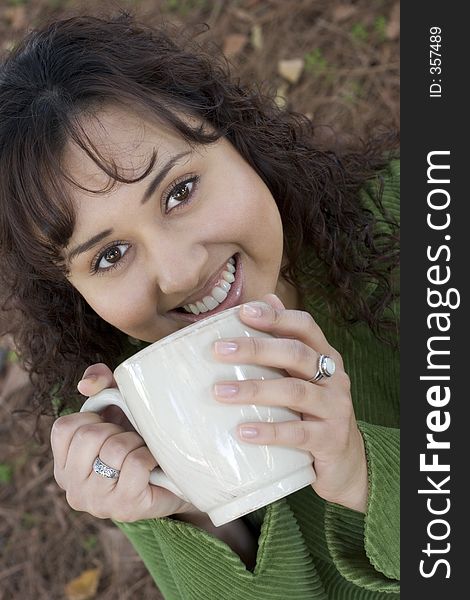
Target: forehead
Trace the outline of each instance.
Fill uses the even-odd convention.
[[[101,110],[93,115],[81,117],[80,126],[85,136],[84,142],[93,154],[109,165],[116,164],[120,173],[127,178],[135,177],[146,169],[153,152],[157,151],[157,162],[161,162],[165,158],[189,149],[188,143],[171,128],[124,108],[110,106]],[[64,149],[63,160],[65,169],[79,185],[89,189],[103,189],[109,182],[109,177],[89,155],[73,141],[69,141]]]

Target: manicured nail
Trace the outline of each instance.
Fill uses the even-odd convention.
[[[254,318],[258,318],[262,316],[262,311],[260,307],[252,304],[244,304],[241,309],[243,316],[251,317]]]
[[[231,354],[237,351],[239,345],[233,342],[225,342],[217,341],[219,342],[215,342],[215,349],[216,353],[224,355]]]
[[[86,380],[87,381],[95,381],[98,379],[98,375],[92,373],[88,375],[84,375],[82,378],[82,381]]]
[[[97,380],[98,376],[93,374],[87,375],[85,373],[81,380],[77,383],[77,388],[80,393],[82,393],[81,388],[83,383],[93,383]]]
[[[97,376],[94,372],[96,369],[95,370],[95,365],[89,365],[91,366],[87,367],[82,376],[81,380],[87,379],[91,379],[96,380]]]
[[[238,384],[215,384],[214,389],[216,395],[221,397],[228,398],[232,397],[238,394],[239,388]]]
[[[247,439],[251,439],[257,437],[259,432],[257,428],[248,426],[241,426],[240,429],[240,436],[243,438]]]

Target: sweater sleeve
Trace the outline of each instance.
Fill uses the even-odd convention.
[[[400,540],[399,507],[399,433],[397,429],[357,422],[364,439],[368,464],[369,484],[369,494],[366,515],[332,503],[326,503],[325,514],[325,532],[329,551],[338,570],[345,579],[359,586],[374,591],[399,592],[399,562]]]
[[[314,600],[326,600],[327,597],[295,518],[286,500],[283,499],[267,507],[258,542],[257,562],[253,572],[249,571],[238,556],[223,542],[196,526],[169,518],[144,520],[132,523],[115,522],[128,537],[143,560],[166,600],[235,600],[304,600],[308,598]]]

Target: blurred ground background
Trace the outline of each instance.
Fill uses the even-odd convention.
[[[319,137],[328,140],[362,136],[399,125],[399,3],[393,0],[150,0],[87,2],[60,0],[0,0],[0,56],[4,56],[27,31],[48,20],[82,13],[109,14],[121,8],[129,8],[148,22],[157,22],[162,18],[181,23],[209,23],[210,29],[204,36],[225,52],[242,81],[267,81],[277,90],[278,102],[309,116],[317,126]],[[31,388],[8,339],[0,338],[0,600],[85,600],[93,598],[104,600],[157,599],[161,597],[132,547],[112,523],[70,510],[63,493],[54,481],[49,439],[52,417],[38,418],[20,412],[28,408]]]

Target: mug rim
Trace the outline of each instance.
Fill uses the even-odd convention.
[[[147,354],[153,352],[158,346],[158,349],[179,338],[192,335],[205,327],[229,316],[237,311],[239,312],[241,305],[237,305],[215,314],[204,318],[188,325],[156,341],[124,360],[115,368],[114,373],[120,368],[136,360],[141,358]]]

